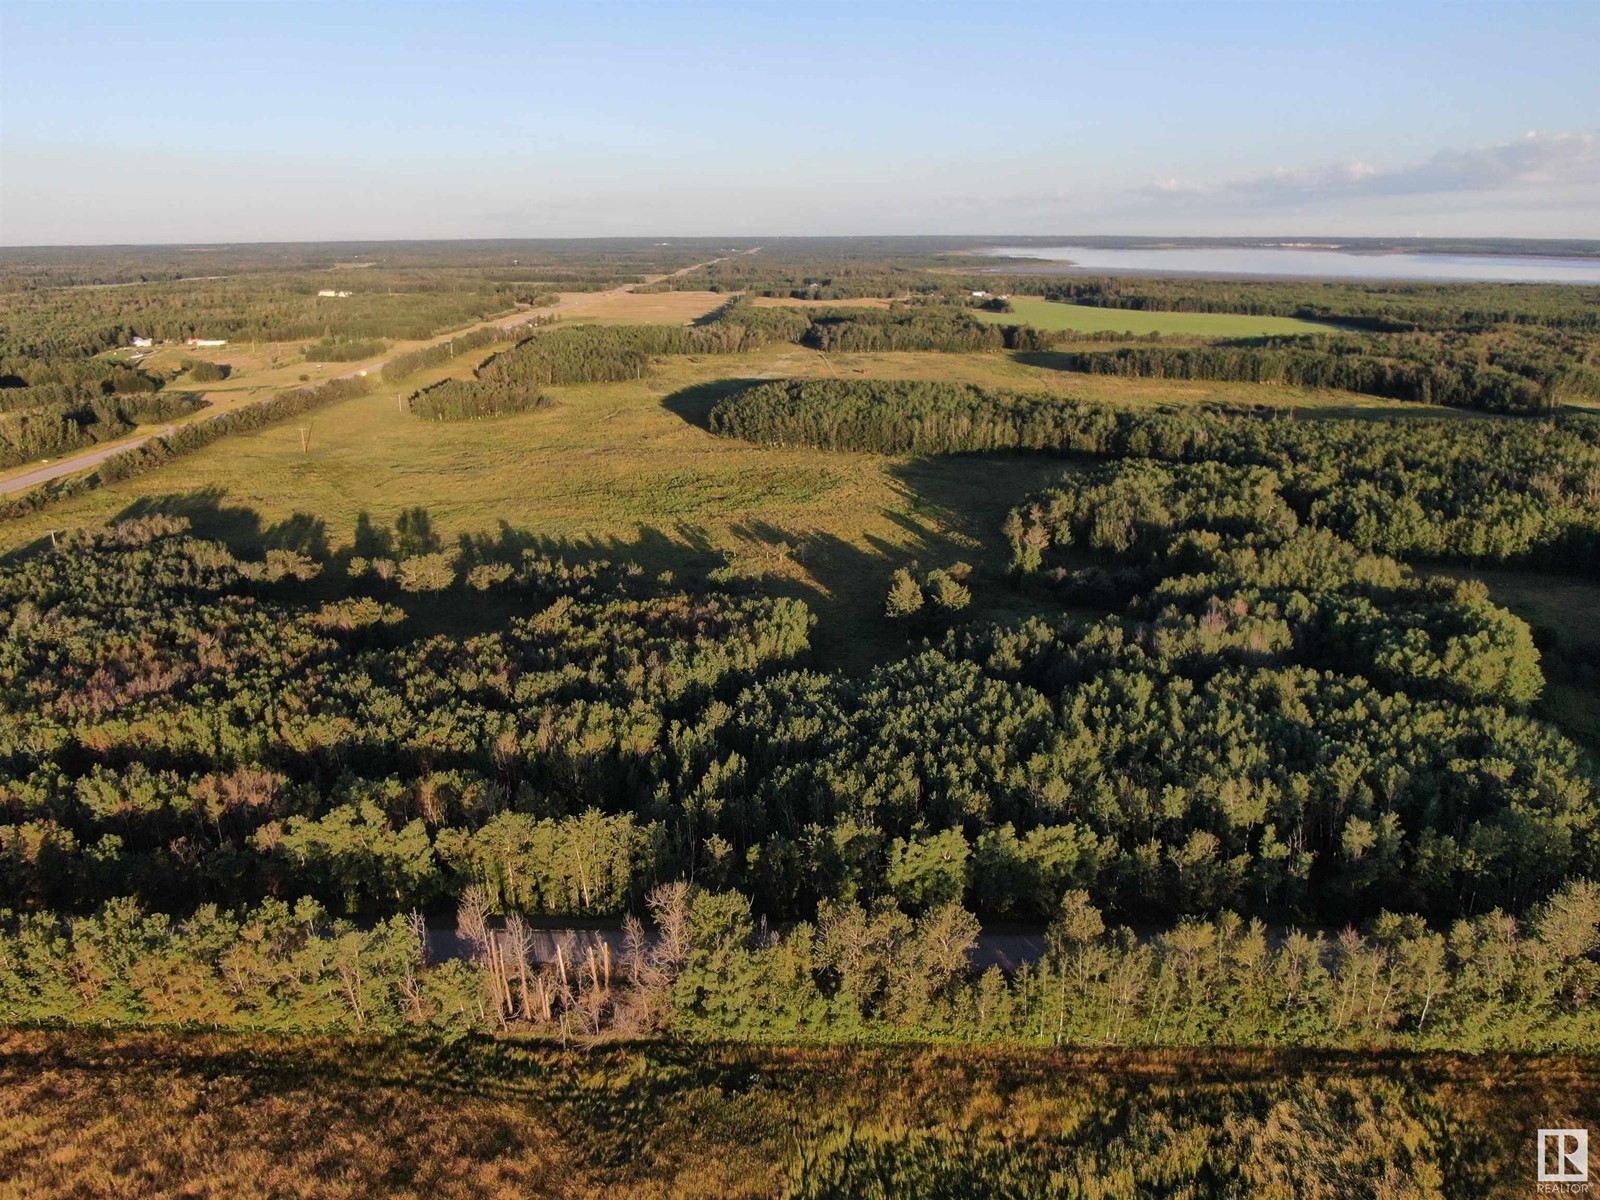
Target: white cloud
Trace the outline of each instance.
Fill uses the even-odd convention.
[[[1385,169],[1357,160],[1308,168],[1280,169],[1252,178],[1213,184],[1191,183],[1169,179],[1140,188],[1137,194],[1152,200],[1199,201],[1274,205],[1360,197],[1386,197],[1600,186],[1600,136],[1593,132],[1547,134],[1534,131],[1513,142],[1461,150],[1443,150],[1422,161]]]

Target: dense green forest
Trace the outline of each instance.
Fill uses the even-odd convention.
[[[1051,277],[1047,275],[996,275],[963,276],[958,285],[998,293],[1037,295],[1056,301],[1132,310],[1231,313],[1283,316],[1337,323],[1382,332],[1469,330],[1484,331],[1506,324],[1592,332],[1600,329],[1600,287],[1494,283],[1472,284],[1455,283],[1231,280],[1130,277]]]
[[[1468,584],[1414,580],[1398,565],[1297,520],[1264,469],[1128,467],[1075,479],[1081,507],[1111,492],[1133,517],[1086,535],[1107,563],[1055,576],[1056,589],[1138,595],[1125,617],[953,630],[933,647],[858,678],[801,670],[811,617],[800,602],[665,588],[619,567],[570,568],[541,558],[471,561],[399,531],[350,563],[355,596],[311,607],[286,596],[324,565],[288,550],[246,563],[158,518],[133,522],[6,569],[11,794],[4,837],[8,892],[32,906],[60,909],[134,893],[160,907],[303,893],[356,914],[424,907],[514,871],[529,885],[497,900],[538,913],[619,913],[656,880],[688,876],[748,890],[772,917],[806,916],[828,899],[962,900],[983,914],[1047,916],[1060,889],[1082,886],[1111,911],[1146,920],[1228,908],[1271,918],[1348,919],[1399,903],[1437,917],[1534,903],[1565,878],[1593,872],[1595,800],[1590,765],[1559,734],[1520,715],[1544,682],[1527,627]],[[467,640],[405,638],[402,597],[460,588],[501,592],[533,607],[498,632]],[[1030,504],[1016,520],[1020,557],[1072,542],[1074,500],[1064,493]],[[617,880],[576,900],[555,881],[573,852],[613,863]]]
[[[381,526],[365,516],[337,552],[324,531],[247,550],[197,536],[171,497],[100,528],[64,532],[0,564],[0,1011],[10,1020],[461,1037],[517,1029],[567,1040],[660,1035],[697,1040],[1518,1051],[1580,1050],[1600,1041],[1600,785],[1593,756],[1541,707],[1552,669],[1526,622],[1439,564],[1594,576],[1600,565],[1600,420],[1585,414],[1406,420],[1300,419],[1242,404],[1155,410],[942,382],[838,378],[722,384],[705,423],[727,442],[912,457],[1030,452],[1050,468],[1025,489],[996,471],[995,559],[946,555],[885,564],[872,663],[848,668],[813,650],[814,607],[723,563],[661,573],[510,530],[445,543],[419,509]],[[741,292],[693,323],[486,328],[397,357],[380,372],[425,420],[492,417],[571,400],[582,385],[645,380],[667,355],[726,360],[780,342],[830,353],[989,354],[1070,371],[1293,383],[1499,410],[1541,409],[1585,392],[1594,367],[1587,292],[1419,288],[1034,280],[1052,299],[1332,318],[1350,333],[1246,343],[1107,343],[982,322],[936,246],[899,260],[875,244],[856,255],[736,255],[659,285]],[[418,259],[311,274],[303,262],[216,279],[66,290],[31,277],[8,294],[0,432],[24,456],[92,441],[194,408],[172,380],[96,356],[189,300],[327,362],[375,356],[387,342],[501,313],[573,273],[593,287],[649,260],[637,245],[597,258],[431,268]],[[224,437],[368,393],[379,381],[352,377],[280,393],[109,458],[90,482],[67,481],[11,501],[11,513],[148,470]],[[813,1194],[850,1194],[858,1160],[910,1177],[951,1150],[898,1139],[816,1154]],[[1043,956],[1005,971],[972,966],[982,924],[1042,930]],[[623,921],[623,947],[570,938],[537,953],[539,919]],[[318,278],[392,285],[348,298],[315,297]],[[469,378],[405,380],[486,354]],[[820,299],[809,307],[756,306],[758,293]],[[829,298],[899,297],[887,307],[831,307]]]

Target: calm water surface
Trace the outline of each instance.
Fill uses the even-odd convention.
[[[1075,246],[1050,247],[1001,247],[983,251],[986,255],[1068,262],[1075,269],[1095,273],[1152,272],[1212,275],[1431,281],[1537,282],[1600,285],[1600,259],[1457,255],[1410,253],[1356,253],[1327,249],[1291,247],[1233,247],[1110,249]]]

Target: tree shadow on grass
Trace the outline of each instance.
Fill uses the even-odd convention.
[[[209,488],[196,492],[140,498],[123,509],[113,520],[120,521],[156,515],[186,518],[195,537],[222,542],[237,556],[255,556],[269,549],[292,550],[321,561],[329,558],[330,550],[326,521],[309,513],[295,512],[282,521],[267,526],[254,508],[228,503],[226,489]]]
[[[688,423],[703,429],[709,428],[709,413],[718,401],[761,383],[771,381],[757,378],[728,378],[692,385],[673,392],[662,398],[662,406]]]
[[[320,602],[378,587],[381,599],[401,606],[409,615],[401,636],[469,636],[490,631],[539,607],[535,597],[457,587],[441,593],[406,593],[395,580],[378,586],[370,576],[355,582],[348,573],[353,558],[401,560],[419,554],[453,551],[459,580],[478,565],[502,563],[517,568],[528,553],[574,566],[633,565],[665,591],[698,590],[731,561],[747,593],[792,597],[804,601],[818,617],[812,638],[818,665],[855,672],[898,656],[908,649],[907,631],[884,616],[884,602],[895,569],[917,565],[921,570],[970,563],[974,603],[967,619],[1003,619],[1037,610],[1037,601],[1013,587],[1002,527],[1006,514],[1029,494],[1056,481],[1073,463],[1044,455],[1004,454],[947,456],[885,462],[899,498],[876,515],[899,527],[896,534],[846,536],[747,518],[713,532],[693,522],[640,523],[630,535],[555,537],[502,520],[495,528],[443,538],[426,507],[409,508],[386,520],[362,511],[343,539],[321,519],[300,512],[270,526],[248,506],[229,503],[225,489],[140,499],[118,515],[123,518],[160,514],[187,517],[196,536],[222,541],[240,558],[260,558],[269,548],[291,549],[307,555],[324,565],[315,581],[278,587],[284,602]],[[708,405],[751,380],[733,380],[677,393],[683,411]]]

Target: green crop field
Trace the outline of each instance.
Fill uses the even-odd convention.
[[[1035,298],[1013,297],[1011,313],[979,312],[980,319],[996,324],[1029,324],[1044,330],[1172,335],[1214,338],[1247,338],[1267,336],[1286,336],[1338,332],[1338,326],[1292,318],[1215,313],[1157,312],[1060,303]]]

